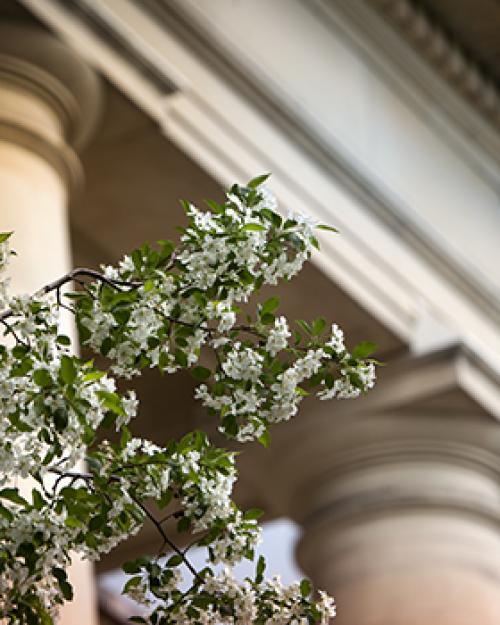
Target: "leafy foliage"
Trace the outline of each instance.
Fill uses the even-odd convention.
[[[5,309],[0,318],[11,343],[0,346],[0,406],[4,416],[0,428],[0,614],[9,624],[51,624],[60,605],[74,594],[65,574],[73,551],[94,560],[137,532],[145,521],[157,528],[161,545],[155,557],[142,557],[123,566],[129,577],[123,592],[150,608],[150,617],[134,617],[136,623],[324,623],[334,614],[334,601],[322,593],[314,600],[309,580],[285,588],[276,580],[264,580],[265,560],[258,559],[255,578],[238,584],[229,570],[218,576],[211,566],[220,563],[231,566],[243,558],[252,559],[260,537],[259,510],[240,511],[230,497],[237,476],[234,454],[215,447],[201,431],[160,447],[144,439],[132,438],[127,425],[137,412],[138,402],[134,392],[118,393],[115,378],[133,378],[149,367],[170,374],[187,368],[199,383],[195,395],[219,421],[219,430],[228,438],[243,442],[256,439],[268,447],[271,425],[294,417],[303,398],[314,393],[321,399],[356,397],[374,385],[373,344],[363,343],[349,354],[341,329],[322,318],[310,322],[299,320],[293,343],[287,319],[277,314],[279,299],[274,296],[257,305],[256,314],[241,321],[241,306],[265,284],[274,285],[297,274],[318,244],[311,221],[295,214],[285,219],[278,212],[276,199],[263,184],[268,176],[259,176],[245,186],[233,185],[224,204],[209,203],[210,210],[203,212],[187,202],[183,205],[189,220],[178,245],[160,240],[155,248],[145,244],[114,266],[103,267],[101,273],[82,268],[60,278],[35,295],[9,296],[5,280],[1,292]],[[69,295],[83,345],[110,360],[107,371],[73,354],[70,339],[57,331],[62,286],[73,279],[82,287]],[[167,519],[175,519],[177,532],[193,534],[190,544],[206,547],[208,565],[198,572],[189,561],[188,549],[180,549],[164,527]],[[33,476],[37,484],[28,500],[10,485],[15,477]],[[95,444],[97,431],[113,425],[120,434],[120,442]],[[5,267],[9,258],[9,233],[0,234],[0,264]],[[202,348],[214,354],[212,369],[199,363]],[[180,591],[182,565],[191,575],[189,590]],[[151,501],[165,516],[157,519],[150,510]],[[86,459],[86,471],[78,469]]]

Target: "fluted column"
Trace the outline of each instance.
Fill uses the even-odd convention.
[[[70,194],[81,182],[81,167],[75,151],[88,137],[96,120],[99,107],[99,84],[93,72],[70,50],[53,36],[40,29],[16,23],[3,23],[0,27],[0,231],[13,231],[12,244],[18,255],[11,264],[12,289],[17,292],[32,292],[71,269],[71,254],[67,211]],[[62,625],[97,624],[96,606],[92,567],[88,562],[75,561],[69,573],[76,592],[74,601],[62,610]],[[65,318],[65,332],[74,334],[73,319]]]

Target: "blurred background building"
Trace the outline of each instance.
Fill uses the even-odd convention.
[[[75,265],[97,266],[114,260],[145,240],[175,237],[174,225],[182,219],[177,199],[221,198],[223,186],[266,172],[284,210],[291,208],[338,227],[342,234],[322,237],[322,251],[296,281],[282,289],[283,309],[294,318],[327,315],[343,326],[352,344],[366,338],[379,344],[377,356],[386,363],[376,389],[361,401],[307,404],[293,423],[274,429],[271,451],[251,445],[241,459],[240,504],[265,508],[268,519],[291,518],[299,535],[295,556],[303,572],[337,597],[340,625],[494,625],[500,623],[500,112],[500,4],[495,0],[24,0],[0,0],[0,227],[16,230],[16,289],[33,290]],[[143,408],[134,430],[159,442],[195,427],[214,427],[192,401],[192,383],[187,376],[167,379],[151,374],[139,381]],[[75,564],[77,599],[65,612],[64,625],[126,622],[122,599],[103,584],[96,594],[89,565]],[[155,533],[149,527],[98,564],[97,573],[111,570],[141,551],[157,549]]]

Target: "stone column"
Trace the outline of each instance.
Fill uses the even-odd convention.
[[[434,418],[399,414],[391,418],[373,415],[363,423],[366,433],[350,453],[339,454],[332,473],[314,486],[307,498],[306,513],[302,519],[304,534],[297,551],[299,564],[320,588],[325,588],[335,596],[338,606],[336,625],[466,625],[473,623],[494,625],[500,622],[500,494],[498,458],[471,442],[457,441],[455,432],[446,432],[447,428],[460,428],[463,434],[482,424],[444,422],[437,414]],[[386,435],[382,438],[373,434],[377,429]],[[497,436],[492,426],[490,434]]]
[[[92,130],[99,110],[99,83],[92,71],[70,50],[54,37],[41,29],[18,23],[3,23],[0,27],[0,231],[15,231],[10,243],[18,254],[11,264],[12,289],[18,292],[32,292],[71,269],[71,255],[68,224],[68,203],[71,192],[81,183],[81,168],[74,149],[82,145]],[[94,625],[97,620],[92,566],[77,560],[69,573],[75,589],[75,600],[63,610],[61,623],[65,625]],[[65,332],[75,333],[71,319],[65,318]]]

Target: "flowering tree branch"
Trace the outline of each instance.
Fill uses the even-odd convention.
[[[285,588],[276,580],[264,580],[264,559],[257,560],[255,577],[237,583],[229,568],[220,575],[212,567],[220,562],[230,568],[244,557],[252,560],[260,537],[259,510],[240,511],[230,496],[237,476],[234,454],[214,446],[201,431],[161,446],[131,436],[127,423],[137,415],[138,401],[133,391],[118,393],[115,378],[131,379],[150,367],[169,374],[188,369],[198,382],[195,396],[218,421],[221,434],[242,443],[253,440],[269,446],[271,426],[294,417],[304,396],[315,395],[321,400],[354,398],[374,386],[375,362],[369,357],[374,345],[364,342],[349,352],[340,328],[321,319],[298,322],[294,332],[285,317],[276,313],[280,302],[275,296],[257,304],[255,315],[244,315],[240,306],[263,287],[294,278],[318,245],[314,229],[323,228],[298,215],[280,216],[275,199],[259,176],[245,186],[233,185],[224,204],[211,203],[205,212],[185,202],[188,224],[177,247],[169,241],[159,241],[157,248],[144,245],[115,265],[97,271],[79,267],[47,285],[33,295],[10,296],[7,281],[0,283],[3,310],[0,321],[15,345],[0,345],[0,495],[0,617],[11,625],[51,625],[59,605],[73,596],[65,573],[73,552],[95,560],[138,531],[146,520],[153,524],[162,542],[157,553],[123,565],[129,577],[123,592],[149,608],[149,617],[134,617],[136,623],[167,624],[326,624],[334,613],[334,601],[322,592],[315,598],[308,580]],[[75,316],[82,346],[105,357],[110,365],[102,371],[91,361],[74,355],[70,338],[59,333],[59,310],[67,307]],[[207,566],[197,571],[186,555],[194,544],[206,548]],[[17,477],[33,477],[37,484],[28,499],[9,484]],[[183,550],[163,524],[169,519],[175,521],[175,532],[190,534]],[[0,235],[0,267],[9,260],[8,233]],[[97,435],[111,426],[121,435],[118,443],[112,444]],[[216,356],[211,368],[200,365],[201,352],[207,348]],[[183,564],[192,578],[188,590],[180,591]],[[63,294],[68,283],[76,283],[81,289]],[[87,471],[77,471],[77,463],[86,459]],[[151,500],[162,516],[150,512]]]

